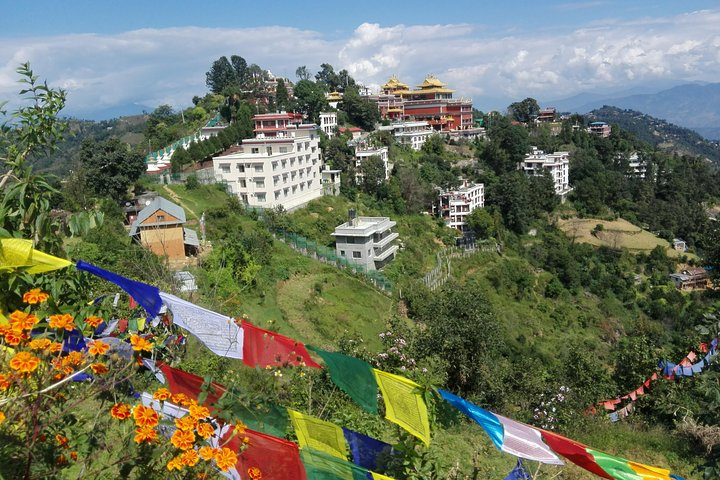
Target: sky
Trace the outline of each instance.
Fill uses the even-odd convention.
[[[36,75],[69,92],[64,114],[86,118],[99,118],[124,110],[149,111],[165,103],[178,108],[190,105],[192,97],[206,94],[205,73],[219,56],[239,55],[278,76],[295,80],[295,69],[304,64],[314,73],[322,62],[332,64],[337,71],[345,67],[358,82],[375,90],[393,74],[409,85],[419,85],[427,74],[433,74],[454,89],[456,97],[472,98],[478,110],[504,109],[511,102],[533,97],[544,103],[584,92],[653,91],[687,82],[715,82],[720,76],[720,6],[716,0],[661,1],[657,0],[550,0],[514,1],[456,0],[452,2],[413,0],[342,2],[276,0],[270,3],[223,0],[209,2],[156,0],[35,0],[31,2],[0,0],[0,100],[18,101],[17,65],[29,61]]]

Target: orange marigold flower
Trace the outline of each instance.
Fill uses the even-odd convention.
[[[23,330],[19,329],[10,329],[5,332],[4,338],[7,344],[13,346],[18,345],[28,337]]]
[[[158,423],[158,413],[152,408],[139,405],[134,408],[133,414],[136,425],[140,426],[155,427]]]
[[[116,403],[111,409],[111,416],[119,420],[124,420],[130,418],[131,414],[130,406],[126,404],[120,403]]]
[[[58,456],[56,460],[56,465],[66,465],[68,462],[66,458],[63,454],[62,454]]]
[[[88,352],[92,355],[103,355],[109,350],[110,346],[100,340],[95,340],[88,346]]]
[[[199,480],[207,480],[208,478],[208,474],[205,472],[198,472],[196,475],[196,479]]]
[[[177,394],[172,394],[170,398],[171,398],[171,402],[180,405],[185,405],[191,400],[183,393],[179,393]]]
[[[60,434],[55,434],[55,439],[58,445],[65,449],[69,448],[69,439],[66,437]]]
[[[250,438],[246,436],[242,438],[243,445],[244,444],[249,444],[250,442]]]
[[[37,369],[40,363],[40,359],[34,356],[28,352],[23,351],[16,354],[10,361],[10,367],[20,373],[30,373]]]
[[[178,429],[185,431],[189,431],[194,429],[196,425],[197,421],[190,416],[185,416],[175,420],[175,424]]]
[[[84,363],[85,357],[83,353],[78,351],[69,352],[67,356],[63,358],[63,365],[76,365],[78,366]]]
[[[196,427],[197,432],[202,438],[207,439],[214,435],[215,430],[211,423],[201,422]]]
[[[30,304],[35,304],[45,302],[49,297],[48,293],[42,292],[40,288],[35,288],[23,294],[23,302]]]
[[[77,461],[78,457],[78,453],[76,451],[72,451],[71,453],[70,451],[70,457],[73,461]]]
[[[212,459],[215,455],[215,449],[211,447],[207,446],[202,446],[204,447],[199,448],[198,452],[200,457],[205,460],[208,461]]]
[[[163,387],[164,388],[159,388],[153,395],[154,400],[162,401],[166,400],[171,397],[171,393],[168,389]]]
[[[221,471],[225,472],[236,465],[237,461],[237,456],[235,452],[228,448],[224,447],[220,451],[216,452],[215,457],[216,465]]]
[[[75,328],[74,319],[72,315],[68,314],[59,314],[57,315],[53,315],[49,317],[49,327],[57,329],[63,329],[71,331]]]
[[[186,450],[191,449],[196,438],[194,433],[192,431],[188,431],[176,430],[173,434],[171,438],[171,443],[177,448],[182,450]]]
[[[0,424],[4,422],[6,418],[5,414],[4,413],[0,411]]]
[[[95,374],[100,375],[107,373],[109,370],[107,366],[103,363],[96,363],[90,365],[91,370],[95,373]]]
[[[248,475],[251,480],[261,480],[262,478],[262,473],[259,467],[251,467],[247,469]]]
[[[44,350],[48,348],[52,345],[52,341],[46,338],[42,338],[38,339],[33,339],[35,340],[30,341],[28,345],[30,349],[35,350]]]
[[[49,347],[48,350],[52,353],[56,353],[61,351],[62,349],[62,343],[57,342],[53,342]]]
[[[146,351],[150,352],[152,350],[153,344],[145,339],[136,334],[132,334],[130,339],[132,347],[135,351]]]
[[[134,441],[139,444],[145,442],[149,443],[155,441],[157,438],[157,431],[153,427],[145,426],[135,428],[136,436],[135,434]]]
[[[0,373],[0,390],[4,390],[8,389],[11,385],[11,377],[8,375]]]
[[[10,316],[10,323],[13,329],[22,330],[31,330],[39,321],[38,317],[33,314],[15,310]]]
[[[210,416],[210,412],[208,408],[204,406],[198,405],[191,405],[189,408],[189,415],[196,419],[201,419]]]
[[[177,456],[170,460],[166,465],[167,471],[171,471],[175,469],[180,470],[183,468],[183,464],[180,456]]]
[[[198,463],[199,459],[198,453],[194,449],[189,449],[183,453],[180,457],[183,464],[190,467],[194,466]]]
[[[95,316],[90,316],[85,319],[84,322],[88,325],[93,328],[97,328],[103,321],[103,319],[99,317]]]
[[[235,433],[240,434],[244,434],[246,431],[247,427],[243,422],[238,420],[239,421],[236,421],[234,429]]]

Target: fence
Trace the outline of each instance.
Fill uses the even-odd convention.
[[[322,262],[350,272],[370,283],[378,289],[385,293],[391,293],[393,286],[391,281],[385,278],[383,274],[377,271],[366,271],[363,266],[354,263],[343,257],[338,257],[333,249],[308,239],[300,235],[280,230],[275,231],[275,237],[284,242],[298,252]]]
[[[436,254],[436,266],[427,274],[423,278],[423,283],[433,291],[442,286],[452,277],[452,259],[468,257],[478,252],[493,252],[502,253],[502,245],[497,243],[492,243],[482,244],[472,243],[463,246],[453,247],[447,247]]]

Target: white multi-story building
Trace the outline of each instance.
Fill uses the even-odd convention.
[[[355,152],[356,182],[361,182],[363,177],[362,168],[364,162],[369,158],[373,156],[377,156],[382,160],[385,171],[385,180],[389,179],[390,173],[390,165],[388,161],[388,148],[384,146],[376,147],[370,144],[366,138],[356,141],[352,141],[348,143],[354,147]]]
[[[256,138],[243,140],[240,151],[213,159],[213,168],[217,180],[226,183],[230,191],[238,196],[245,205],[253,207],[270,208],[281,206],[287,210],[297,208],[322,195],[323,189],[321,178],[321,161],[317,126],[313,124],[301,124],[302,116],[298,114],[279,112],[254,116]]]
[[[384,131],[390,131],[399,144],[408,146],[414,150],[419,151],[425,142],[435,131],[432,129],[427,121],[407,121],[405,122],[395,122],[389,125],[380,127],[379,130]]]
[[[438,198],[437,213],[445,222],[448,227],[464,232],[467,231],[467,216],[476,209],[484,207],[484,184],[480,183],[476,183],[472,184],[464,180],[462,186],[455,190],[443,191]]]
[[[320,112],[320,128],[328,137],[332,138],[338,125],[337,120],[337,112]]]
[[[351,210],[349,221],[337,227],[332,235],[335,236],[337,257],[345,258],[349,261],[362,266],[367,271],[380,269],[394,258],[398,248],[395,241],[398,237],[397,233],[391,230],[397,224],[386,217],[356,217]]]
[[[631,177],[640,178],[644,179],[646,175],[647,171],[647,160],[643,158],[640,158],[637,152],[634,152],[629,155],[628,159],[628,170],[626,176]]]
[[[532,152],[526,155],[521,167],[527,176],[543,176],[547,171],[553,180],[556,195],[560,196],[562,202],[564,202],[568,194],[573,190],[569,183],[569,152],[556,152],[551,154],[547,154],[536,147],[532,147]]]

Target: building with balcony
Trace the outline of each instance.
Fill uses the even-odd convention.
[[[320,112],[320,128],[330,139],[334,136],[336,128],[338,127],[337,116],[337,112]]]
[[[323,196],[337,196],[340,194],[341,180],[341,170],[337,169],[331,169],[325,164],[325,169],[321,171],[321,176],[323,188]]]
[[[394,122],[389,125],[379,127],[379,131],[390,131],[399,144],[410,147],[413,150],[417,151],[421,150],[422,146],[429,137],[437,132],[430,127],[428,122],[424,121],[402,121],[398,122]]]
[[[388,147],[383,146],[377,147],[371,144],[366,137],[362,137],[356,141],[349,141],[350,146],[354,147],[355,153],[356,182],[361,183],[363,176],[363,163],[373,156],[378,156],[383,163],[385,172],[385,180],[389,180],[391,167],[388,160]]]
[[[217,180],[226,184],[230,192],[238,196],[245,205],[258,208],[273,208],[281,206],[287,210],[295,209],[322,195],[323,189],[321,178],[321,161],[317,126],[313,124],[302,124],[302,115],[283,112],[257,115],[254,118],[256,138],[243,140],[239,151],[213,159],[213,169]]]
[[[478,208],[484,208],[484,184],[480,183],[471,184],[465,179],[462,186],[458,189],[445,191],[440,193],[435,207],[437,215],[444,220],[445,224],[449,227],[464,233],[468,230],[466,219],[471,212]]]
[[[605,138],[609,137],[611,133],[611,127],[608,123],[599,121],[590,123],[588,128],[588,132],[599,136]]]
[[[393,259],[399,247],[395,244],[399,234],[391,230],[396,226],[396,222],[392,221],[387,217],[355,217],[351,210],[349,221],[337,227],[332,235],[335,237],[336,249],[337,256],[346,259],[351,262],[362,266],[367,271],[380,269]]]
[[[550,155],[532,146],[532,152],[527,154],[521,165],[522,169],[527,176],[542,176],[547,173],[552,178],[556,195],[560,196],[562,202],[564,202],[568,194],[573,190],[569,183],[569,152],[556,152]]]

